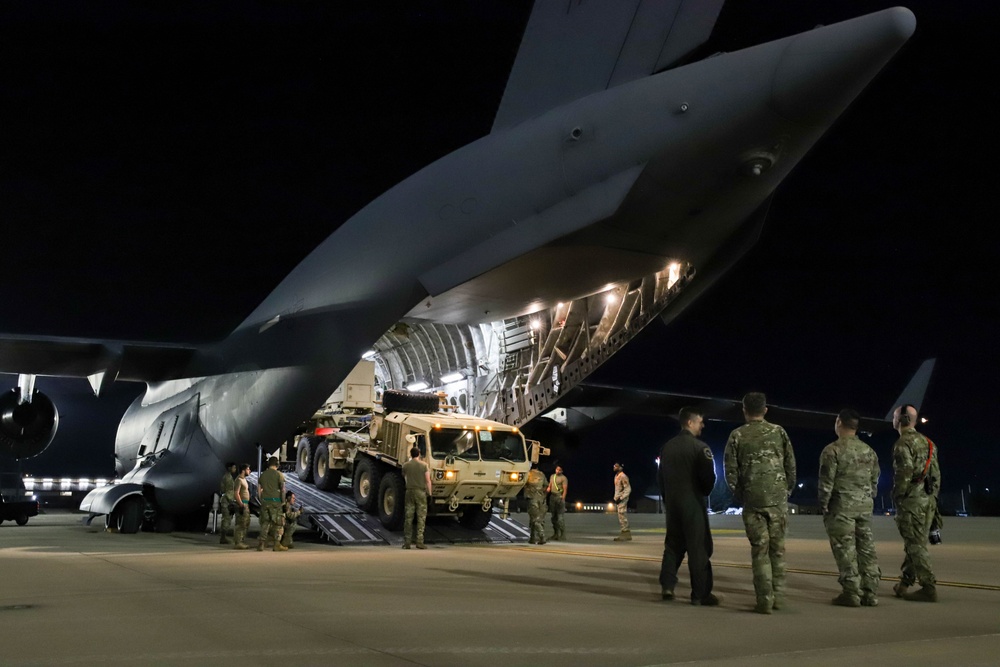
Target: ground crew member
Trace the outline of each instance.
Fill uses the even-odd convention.
[[[528,502],[529,524],[530,531],[529,544],[545,544],[544,516],[546,511],[545,500],[545,490],[546,480],[544,474],[538,469],[537,464],[532,463],[524,488],[524,494]]]
[[[931,505],[939,494],[941,478],[936,449],[930,443],[927,438],[915,430],[917,411],[913,405],[902,405],[894,411],[893,424],[899,433],[899,437],[892,449],[894,479],[892,497],[896,510],[896,523],[904,544],[905,556],[901,569],[900,581],[894,588],[895,595],[911,601],[937,602],[936,580],[931,567],[928,550],[929,531],[934,512]],[[909,594],[906,590],[918,581],[922,588]]]
[[[616,505],[617,512],[620,525],[620,535],[615,538],[614,541],[631,541],[632,537],[627,516],[627,505],[631,491],[631,489],[628,476],[624,472],[622,463],[615,463],[613,469],[615,473],[614,482],[614,494],[613,499]]]
[[[219,491],[219,510],[222,517],[220,535],[220,544],[228,544],[227,535],[231,528],[233,515],[233,508],[236,504],[236,499],[234,493],[235,485],[234,478],[237,472],[237,464],[229,461],[226,465],[226,471],[220,480]]]
[[[294,492],[288,490],[285,494],[285,501],[282,506],[282,510],[284,521],[284,530],[280,540],[280,544],[288,549],[294,548],[293,541],[293,535],[297,528],[297,522],[303,511],[301,507],[296,508],[295,504],[296,498]]]
[[[549,510],[552,516],[552,523],[554,530],[553,540],[565,540],[565,502],[568,486],[568,479],[563,473],[563,468],[557,464],[554,474],[550,476],[549,482],[545,490],[548,495]]]
[[[818,497],[824,523],[838,569],[842,592],[833,600],[833,604],[847,607],[874,606],[878,604],[877,592],[881,575],[878,564],[872,528],[873,499],[876,495],[880,470],[876,452],[855,435],[861,418],[855,410],[845,409],[840,412],[833,427],[839,439],[823,448],[820,458]]]
[[[680,433],[665,444],[660,451],[658,481],[666,519],[666,535],[660,573],[661,597],[665,600],[673,600],[678,569],[686,553],[691,583],[691,605],[717,606],[720,600],[712,593],[713,576],[710,558],[713,552],[713,543],[708,520],[706,496],[713,490],[716,478],[713,454],[706,444],[698,438],[703,428],[703,417],[697,409],[685,406],[679,413]]]
[[[758,392],[752,392],[743,397],[743,412],[747,423],[731,432],[726,445],[724,459],[726,479],[735,497],[743,506],[743,521],[751,547],[753,578],[756,597],[755,612],[768,614],[784,605],[785,565],[784,561],[785,537],[787,526],[787,500],[794,488],[796,477],[796,463],[789,437],[782,427],[768,422],[764,418],[767,410],[765,394]]]
[[[273,551],[286,551],[287,547],[280,544],[284,527],[284,516],[282,503],[286,493],[284,476],[278,469],[279,461],[277,457],[271,456],[267,462],[267,469],[262,472],[258,479],[258,497],[260,501],[260,516],[261,528],[257,550],[262,551],[267,543],[273,544]]]
[[[245,538],[249,528],[250,522],[250,515],[249,502],[250,496],[247,478],[250,472],[250,465],[245,463],[240,466],[239,474],[234,481],[234,498],[241,503],[241,512],[236,519],[234,529],[234,549],[244,550],[249,547],[245,542]]]
[[[414,518],[416,518],[415,545],[417,549],[426,549],[424,542],[424,535],[427,512],[427,498],[433,493],[428,465],[422,461],[419,448],[413,446],[410,450],[411,459],[402,465],[402,471],[406,485],[405,497],[404,540],[403,549],[410,549],[414,541]]]

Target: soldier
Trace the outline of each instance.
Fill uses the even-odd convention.
[[[258,551],[263,551],[267,543],[273,543],[273,551],[286,551],[287,547],[280,544],[284,527],[284,517],[282,505],[286,493],[284,476],[278,469],[279,461],[277,457],[271,456],[267,462],[267,469],[260,474],[258,481],[258,497],[261,503],[260,514],[261,531],[259,536]]]
[[[294,492],[288,490],[285,494],[285,501],[282,506],[282,510],[284,521],[284,530],[280,540],[280,544],[288,549],[294,548],[293,541],[293,535],[297,528],[297,521],[303,511],[301,507],[296,508],[295,504],[296,498]]]
[[[245,542],[245,538],[249,527],[250,521],[249,498],[250,500],[249,487],[247,481],[247,477],[250,472],[250,465],[245,463],[240,466],[239,474],[234,481],[234,497],[242,505],[240,514],[236,519],[234,529],[234,549],[244,550],[249,547]]]
[[[846,607],[877,606],[877,592],[881,574],[878,564],[872,528],[873,499],[876,495],[880,470],[877,456],[870,446],[859,439],[856,434],[860,419],[856,410],[844,409],[837,417],[834,428],[839,439],[823,448],[820,458],[818,497],[824,522],[838,570],[842,592],[833,600],[833,604]]]
[[[419,448],[413,446],[410,450],[411,460],[402,465],[402,471],[406,484],[405,499],[404,540],[403,549],[410,549],[413,542],[414,518],[416,518],[416,526],[415,545],[417,549],[426,549],[424,542],[424,534],[427,512],[427,498],[432,494],[432,488],[428,465],[422,461]]]
[[[765,614],[784,606],[784,589],[785,571],[784,554],[787,523],[787,500],[795,485],[796,473],[795,459],[789,437],[783,428],[764,419],[767,410],[765,394],[752,391],[743,397],[743,412],[747,423],[731,432],[726,445],[724,459],[726,479],[736,499],[743,504],[743,521],[751,548],[753,579],[756,597],[755,612]]]
[[[613,499],[616,505],[617,512],[620,525],[620,535],[613,539],[615,541],[631,541],[632,537],[627,516],[627,505],[631,491],[630,483],[628,477],[624,472],[622,463],[615,463],[613,469],[615,473],[614,482],[614,494]]]
[[[220,480],[219,491],[219,510],[222,517],[220,535],[220,544],[228,544],[227,535],[231,528],[232,523],[233,511],[232,506],[236,505],[236,499],[234,493],[235,485],[234,478],[237,472],[237,464],[229,461],[226,465],[226,471]]]
[[[538,468],[536,463],[532,463],[524,488],[525,497],[528,501],[530,535],[529,544],[545,544],[544,516],[546,511],[545,502],[545,488],[546,480],[544,475]]]
[[[658,481],[666,519],[666,535],[660,573],[661,598],[672,601],[677,580],[677,572],[686,552],[691,582],[691,605],[715,606],[719,604],[719,598],[712,593],[713,575],[710,560],[714,548],[708,521],[706,497],[714,487],[716,478],[713,454],[706,444],[697,438],[703,430],[703,417],[697,409],[685,406],[679,413],[680,433],[665,444],[660,451]]]
[[[552,523],[554,530],[553,540],[565,540],[565,502],[568,486],[568,479],[563,473],[563,468],[557,464],[554,474],[550,476],[546,491],[548,498],[549,510],[552,516]]]
[[[931,567],[928,550],[929,530],[934,513],[931,504],[939,494],[941,478],[936,450],[924,436],[915,430],[917,412],[915,407],[907,404],[894,410],[893,423],[900,436],[892,449],[894,478],[892,496],[896,509],[896,523],[904,544],[905,556],[901,569],[900,581],[894,588],[895,595],[911,601],[937,602],[936,580]],[[906,590],[918,581],[922,588],[909,594]]]

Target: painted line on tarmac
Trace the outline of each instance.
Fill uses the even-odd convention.
[[[541,547],[511,546],[507,549],[529,552],[596,558],[660,563],[661,559],[656,557],[601,553],[591,553]],[[945,587],[1000,592],[1000,585],[981,584],[965,582],[951,582],[937,580],[936,585]],[[786,568],[786,572],[791,573],[820,576],[839,577],[838,573],[834,572],[799,568]],[[713,567],[720,567],[749,570],[751,569],[751,564],[723,562],[712,560]],[[888,577],[882,576],[882,581],[899,581],[899,577]]]

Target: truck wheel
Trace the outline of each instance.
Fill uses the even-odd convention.
[[[108,526],[116,529],[119,533],[128,534],[137,533],[142,523],[144,503],[143,499],[138,497],[129,497],[124,499],[115,507],[107,518],[106,522]]]
[[[295,469],[297,475],[300,481],[307,483],[313,482],[314,466],[314,457],[316,446],[318,439],[310,436],[301,436],[297,442],[296,462]]]
[[[375,512],[379,494],[378,492],[381,480],[381,471],[375,461],[364,457],[356,465],[353,477],[353,488],[355,501],[359,508],[370,514]]]
[[[17,525],[22,526],[27,524],[29,519],[27,515],[22,513],[17,516],[15,520]]]
[[[439,408],[439,399],[437,395],[433,394],[395,390],[387,390],[383,393],[382,402],[385,413],[396,412],[419,413],[425,414],[437,412]]]
[[[340,483],[342,471],[338,469],[330,468],[329,463],[329,444],[324,442],[317,446],[315,452],[313,474],[314,483],[317,489],[325,491],[333,491],[337,489]]]
[[[481,506],[477,505],[473,505],[464,507],[462,515],[458,518],[460,525],[468,529],[477,530],[482,530],[490,523],[492,516],[492,507],[487,511],[483,511]]]
[[[400,530],[404,524],[405,506],[405,483],[401,475],[395,471],[390,471],[383,476],[379,489],[378,513],[380,521],[385,528],[395,531]]]

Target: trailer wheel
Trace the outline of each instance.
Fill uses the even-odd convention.
[[[126,534],[137,533],[142,523],[143,515],[144,502],[142,498],[136,496],[123,499],[112,511],[107,517],[106,522],[106,526],[115,528],[119,533]]]
[[[492,506],[488,511],[483,511],[482,507],[478,505],[466,506],[458,520],[463,527],[474,530],[482,530],[489,524],[492,518]]]
[[[382,400],[383,408],[386,414],[393,412],[420,413],[424,414],[437,412],[439,405],[439,399],[437,395],[433,394],[395,390],[386,390],[383,394]]]
[[[376,462],[368,458],[363,458],[356,465],[353,477],[353,488],[355,501],[359,508],[370,514],[375,513],[378,497],[378,492],[381,480],[381,471]]]
[[[17,525],[22,526],[27,525],[29,517],[25,513],[21,513],[16,517],[15,521]]]
[[[313,475],[314,483],[317,489],[325,491],[333,491],[337,489],[340,483],[342,470],[330,468],[329,463],[329,444],[325,442],[320,444],[316,447],[314,459]]]
[[[296,464],[295,469],[297,475],[300,481],[308,483],[313,482],[314,466],[314,458],[315,444],[312,437],[308,436],[301,436],[297,442]]]
[[[405,483],[401,475],[395,471],[385,473],[380,483],[379,494],[378,513],[380,521],[385,528],[396,531],[403,527],[405,511]]]

